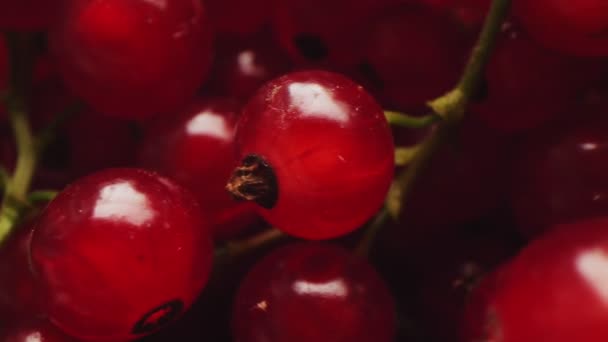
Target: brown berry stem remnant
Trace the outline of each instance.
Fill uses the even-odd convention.
[[[271,209],[276,203],[278,199],[278,185],[275,173],[271,166],[260,156],[256,155],[248,155],[242,160],[241,165],[235,169],[226,187],[227,191],[237,200],[241,200],[254,201],[266,209]]]

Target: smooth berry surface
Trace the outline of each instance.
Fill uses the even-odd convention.
[[[482,101],[472,107],[471,111],[491,127],[505,133],[512,133],[524,131],[538,126],[559,115],[566,113],[573,107],[582,86],[582,80],[585,68],[581,65],[581,61],[544,48],[534,41],[523,31],[509,23],[505,25],[486,70],[485,76],[486,96]]]
[[[211,46],[212,38],[207,12],[199,0],[170,0],[156,1],[134,0],[129,1],[115,0],[76,0],[70,2],[62,14],[60,24],[51,29],[49,41],[61,72],[69,87],[98,111],[107,115],[135,118],[139,118],[176,109],[191,98],[203,80],[211,61]]]
[[[356,62],[356,51],[360,38],[359,34],[362,24],[366,22],[372,14],[386,7],[388,3],[395,2],[394,0],[336,0],[332,1],[316,0],[275,0],[273,12],[273,29],[280,43],[297,62],[330,62],[334,65],[347,66]]]
[[[0,6],[2,9],[0,12],[0,29],[4,30],[33,31],[46,29],[57,20],[59,11],[65,0],[0,0]]]
[[[343,235],[355,229],[372,217],[382,204],[393,176],[394,161],[392,136],[382,110],[372,97],[360,86],[340,75],[323,71],[306,71],[291,73],[269,82],[257,92],[243,110],[237,129],[236,142],[240,159],[253,154],[259,156],[267,162],[276,176],[278,191],[277,201],[270,210],[260,207],[260,212],[269,223],[290,234],[307,239],[323,239]]]
[[[216,238],[223,239],[237,235],[257,221],[253,203],[235,201],[225,189],[225,185],[237,163],[234,142],[234,132],[238,117],[238,106],[233,100],[220,98],[198,100],[181,113],[170,118],[162,118],[148,127],[140,155],[140,165],[158,171],[179,182],[189,189],[198,199],[202,211],[211,224],[213,233]]]
[[[369,83],[375,84],[384,103],[390,107],[408,111],[420,108],[429,100],[439,96],[448,91],[457,81],[465,63],[467,48],[466,37],[452,18],[440,12],[425,7],[401,6],[396,8],[389,8],[369,20],[369,27],[361,33],[362,45],[359,67]]]
[[[233,316],[234,337],[237,342],[281,342],[285,341],[300,342],[318,341],[347,342],[383,342],[393,341],[396,321],[393,299],[386,286],[372,267],[367,262],[338,247],[311,243],[286,246],[273,252],[257,263],[244,280],[237,294]]]
[[[598,342],[608,340],[608,330],[605,324],[608,314],[606,304],[606,264],[608,260],[608,220],[604,218],[580,221],[558,226],[552,232],[528,245],[519,256],[509,263],[497,287],[489,297],[483,330],[497,341],[506,342],[553,341],[557,342],[576,341]]]
[[[608,128],[608,121],[601,117],[591,116],[577,123],[567,122],[562,125],[530,132],[529,137],[523,141],[516,155],[518,156],[513,166],[510,200],[520,230],[528,237],[536,237],[555,224],[567,222],[581,218],[605,215],[608,205],[608,183],[606,176],[608,169],[608,139],[605,133]]]
[[[266,82],[290,71],[292,65],[287,54],[277,45],[268,32],[264,32],[245,36],[228,35],[218,36],[213,66],[205,91],[218,93],[225,96],[235,97],[245,102]]]
[[[173,182],[154,173],[136,169],[110,169],[90,175],[71,184],[52,201],[41,215],[34,231],[31,247],[34,270],[46,299],[46,310],[52,322],[74,337],[98,341],[128,340],[150,333],[179,316],[190,306],[205,284],[211,267],[212,252],[207,221],[202,217],[198,206],[190,194]]]
[[[35,318],[11,317],[5,325],[0,325],[0,340],[4,342],[76,342],[78,341],[62,332],[45,319]]]
[[[210,18],[213,22],[215,30],[219,33],[226,33],[243,35],[247,35],[256,32],[269,22],[271,17],[273,0],[260,0],[256,1],[240,0],[203,0],[209,10]]]
[[[541,43],[550,48],[570,54],[580,56],[608,56],[608,3],[603,0],[579,0],[575,2],[564,0],[539,0],[535,1],[521,0],[514,0],[513,5],[513,12],[528,32]]]
[[[0,248],[0,291],[0,311],[5,310],[13,314],[18,313],[23,315],[27,314],[32,316],[39,315],[43,310],[41,303],[42,299],[37,288],[35,280],[31,271],[29,260],[30,243],[32,234],[32,227],[30,223],[17,230],[8,240],[4,242]],[[2,321],[0,318],[0,327],[2,327]]]

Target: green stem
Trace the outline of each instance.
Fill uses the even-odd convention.
[[[11,178],[9,178],[4,190],[2,205],[0,209],[0,245],[8,237],[18,220],[22,210],[26,205],[28,192],[36,165],[36,150],[34,140],[27,117],[27,100],[32,62],[32,38],[29,34],[9,33],[5,36],[9,45],[11,78],[7,107],[16,142],[18,155],[15,169]]]
[[[259,248],[263,247],[287,237],[287,236],[280,231],[274,228],[270,228],[252,237],[242,240],[229,241],[224,246],[217,249],[215,253],[217,259],[221,259],[224,257],[231,259],[237,258]]]
[[[489,60],[495,44],[496,38],[500,32],[504,19],[508,13],[511,2],[510,0],[493,0],[488,14],[476,45],[473,49],[467,65],[457,86],[445,95],[429,102],[428,104],[439,116],[449,120],[458,121],[462,119],[466,106],[477,90],[481,82],[485,68]]]
[[[398,166],[405,166],[409,164],[413,159],[419,151],[420,147],[419,145],[414,145],[416,146],[408,147],[396,147],[395,150],[395,165]]]
[[[441,117],[433,113],[425,116],[419,117],[412,116],[398,112],[390,111],[385,111],[384,113],[388,123],[392,126],[397,126],[409,128],[424,128],[429,126],[435,123],[441,119]]]
[[[355,253],[360,256],[365,257],[369,256],[372,247],[377,237],[378,233],[386,223],[390,217],[389,212],[385,206],[375,217],[367,229],[364,236],[358,244],[355,250]]]
[[[429,106],[445,120],[440,122],[426,139],[421,144],[416,154],[410,162],[407,169],[398,175],[387,197],[387,209],[393,218],[398,218],[402,208],[416,180],[430,161],[434,153],[449,136],[453,130],[463,118],[468,103],[481,82],[485,68],[489,59],[496,39],[500,31],[504,19],[509,11],[510,0],[493,0],[492,5],[477,43],[473,50],[468,64],[460,81],[455,88],[440,98],[430,101]]]
[[[57,196],[58,192],[53,190],[43,190],[39,191],[35,191],[31,192],[28,196],[28,203],[34,204],[39,203],[46,203],[51,201]]]

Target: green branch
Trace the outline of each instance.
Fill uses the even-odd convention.
[[[433,113],[425,116],[419,117],[412,116],[405,114],[397,112],[391,111],[385,111],[384,113],[388,123],[392,126],[398,126],[408,128],[424,128],[430,126],[440,120],[441,120],[441,117]]]
[[[31,35],[16,33],[7,33],[6,38],[9,48],[10,76],[10,86],[7,101],[7,109],[16,142],[18,155],[15,169],[11,177],[6,180],[0,213],[0,245],[7,238],[19,220],[22,210],[27,204],[27,196],[36,165],[36,149],[34,140],[27,117],[27,97],[33,61],[33,41]]]
[[[456,87],[444,95],[427,103],[441,120],[435,120],[436,125],[426,139],[412,150],[396,150],[395,156],[397,161],[407,162],[408,167],[396,177],[388,193],[385,206],[376,217],[369,227],[357,250],[361,254],[368,254],[371,244],[380,229],[391,216],[398,220],[402,208],[405,204],[415,182],[426,167],[437,149],[445,142],[462,120],[468,104],[480,85],[484,71],[505,17],[506,17],[510,6],[510,0],[493,0],[492,5],[477,43],[473,50],[469,61],[459,82]],[[404,123],[411,124],[408,117],[399,117],[393,119],[393,121],[403,120]]]

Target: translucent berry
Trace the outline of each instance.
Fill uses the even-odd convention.
[[[519,230],[529,237],[536,237],[557,224],[594,216],[604,216],[608,207],[608,184],[606,180],[608,169],[608,138],[605,133],[608,129],[608,121],[602,116],[591,116],[577,122],[569,121],[558,126],[552,126],[533,131],[521,143],[513,166],[510,202],[515,214]]]
[[[52,322],[74,337],[99,341],[127,340],[151,333],[180,316],[192,303],[206,283],[211,265],[212,251],[207,223],[201,215],[199,207],[188,192],[173,182],[154,173],[136,169],[110,169],[90,175],[71,184],[52,201],[41,215],[34,231],[31,247],[34,270],[46,299],[46,310]]]
[[[2,8],[0,11],[0,30],[29,31],[45,30],[57,20],[59,9],[63,6],[64,0],[4,0],[1,2]]]
[[[309,243],[287,246],[273,252],[257,263],[244,280],[237,294],[233,316],[234,339],[243,342],[300,342],[321,341],[344,342],[388,342],[394,340],[396,319],[394,303],[389,290],[369,263],[337,247]]]
[[[269,223],[290,234],[307,239],[323,239],[343,235],[355,229],[372,217],[382,204],[393,176],[394,158],[392,137],[381,108],[363,88],[341,75],[322,71],[307,71],[288,74],[268,83],[255,94],[244,109],[237,128],[236,140],[241,166],[236,169],[227,188],[238,198],[254,200],[259,204],[260,212]]]
[[[140,165],[160,172],[178,181],[192,191],[199,201],[202,210],[212,226],[213,233],[216,238],[224,239],[235,236],[257,221],[253,203],[235,201],[225,189],[225,185],[237,163],[234,142],[234,132],[238,117],[237,113],[238,107],[235,102],[228,99],[214,98],[212,99],[199,100],[177,115],[157,120],[147,129],[140,155]]]
[[[206,90],[225,96],[231,96],[245,102],[266,82],[288,72],[291,67],[289,58],[270,36],[265,32],[254,35],[248,35],[244,37],[231,35],[218,36],[214,63]]]
[[[12,317],[7,321],[0,323],[0,340],[4,342],[77,342],[76,340],[62,332],[45,319],[39,318],[16,317]]]
[[[524,0],[514,0],[513,5],[514,14],[528,32],[539,42],[550,48],[570,54],[580,56],[608,56],[608,3],[604,0],[578,0],[574,2],[561,0],[538,0],[534,1]]]
[[[412,111],[425,106],[426,102],[447,92],[457,81],[463,69],[468,50],[466,37],[452,18],[440,12],[424,7],[401,6],[396,8],[390,8],[374,17],[368,30],[362,33],[362,56],[358,64],[361,73],[378,89],[382,99],[389,107]]]
[[[530,244],[512,261],[506,266],[505,273],[486,298],[486,308],[482,312],[481,328],[470,330],[483,332],[484,336],[474,336],[470,341],[530,342],[539,341],[569,342],[574,341],[608,341],[608,329],[605,323],[608,318],[608,309],[606,305],[606,272],[608,260],[608,220],[604,217],[595,219],[579,221],[557,226],[551,232]]]
[[[62,14],[61,23],[50,31],[50,44],[65,80],[69,87],[98,111],[107,115],[135,118],[176,110],[191,98],[203,81],[211,60],[211,35],[206,11],[200,0],[133,1],[111,0],[77,0],[69,2]]]

